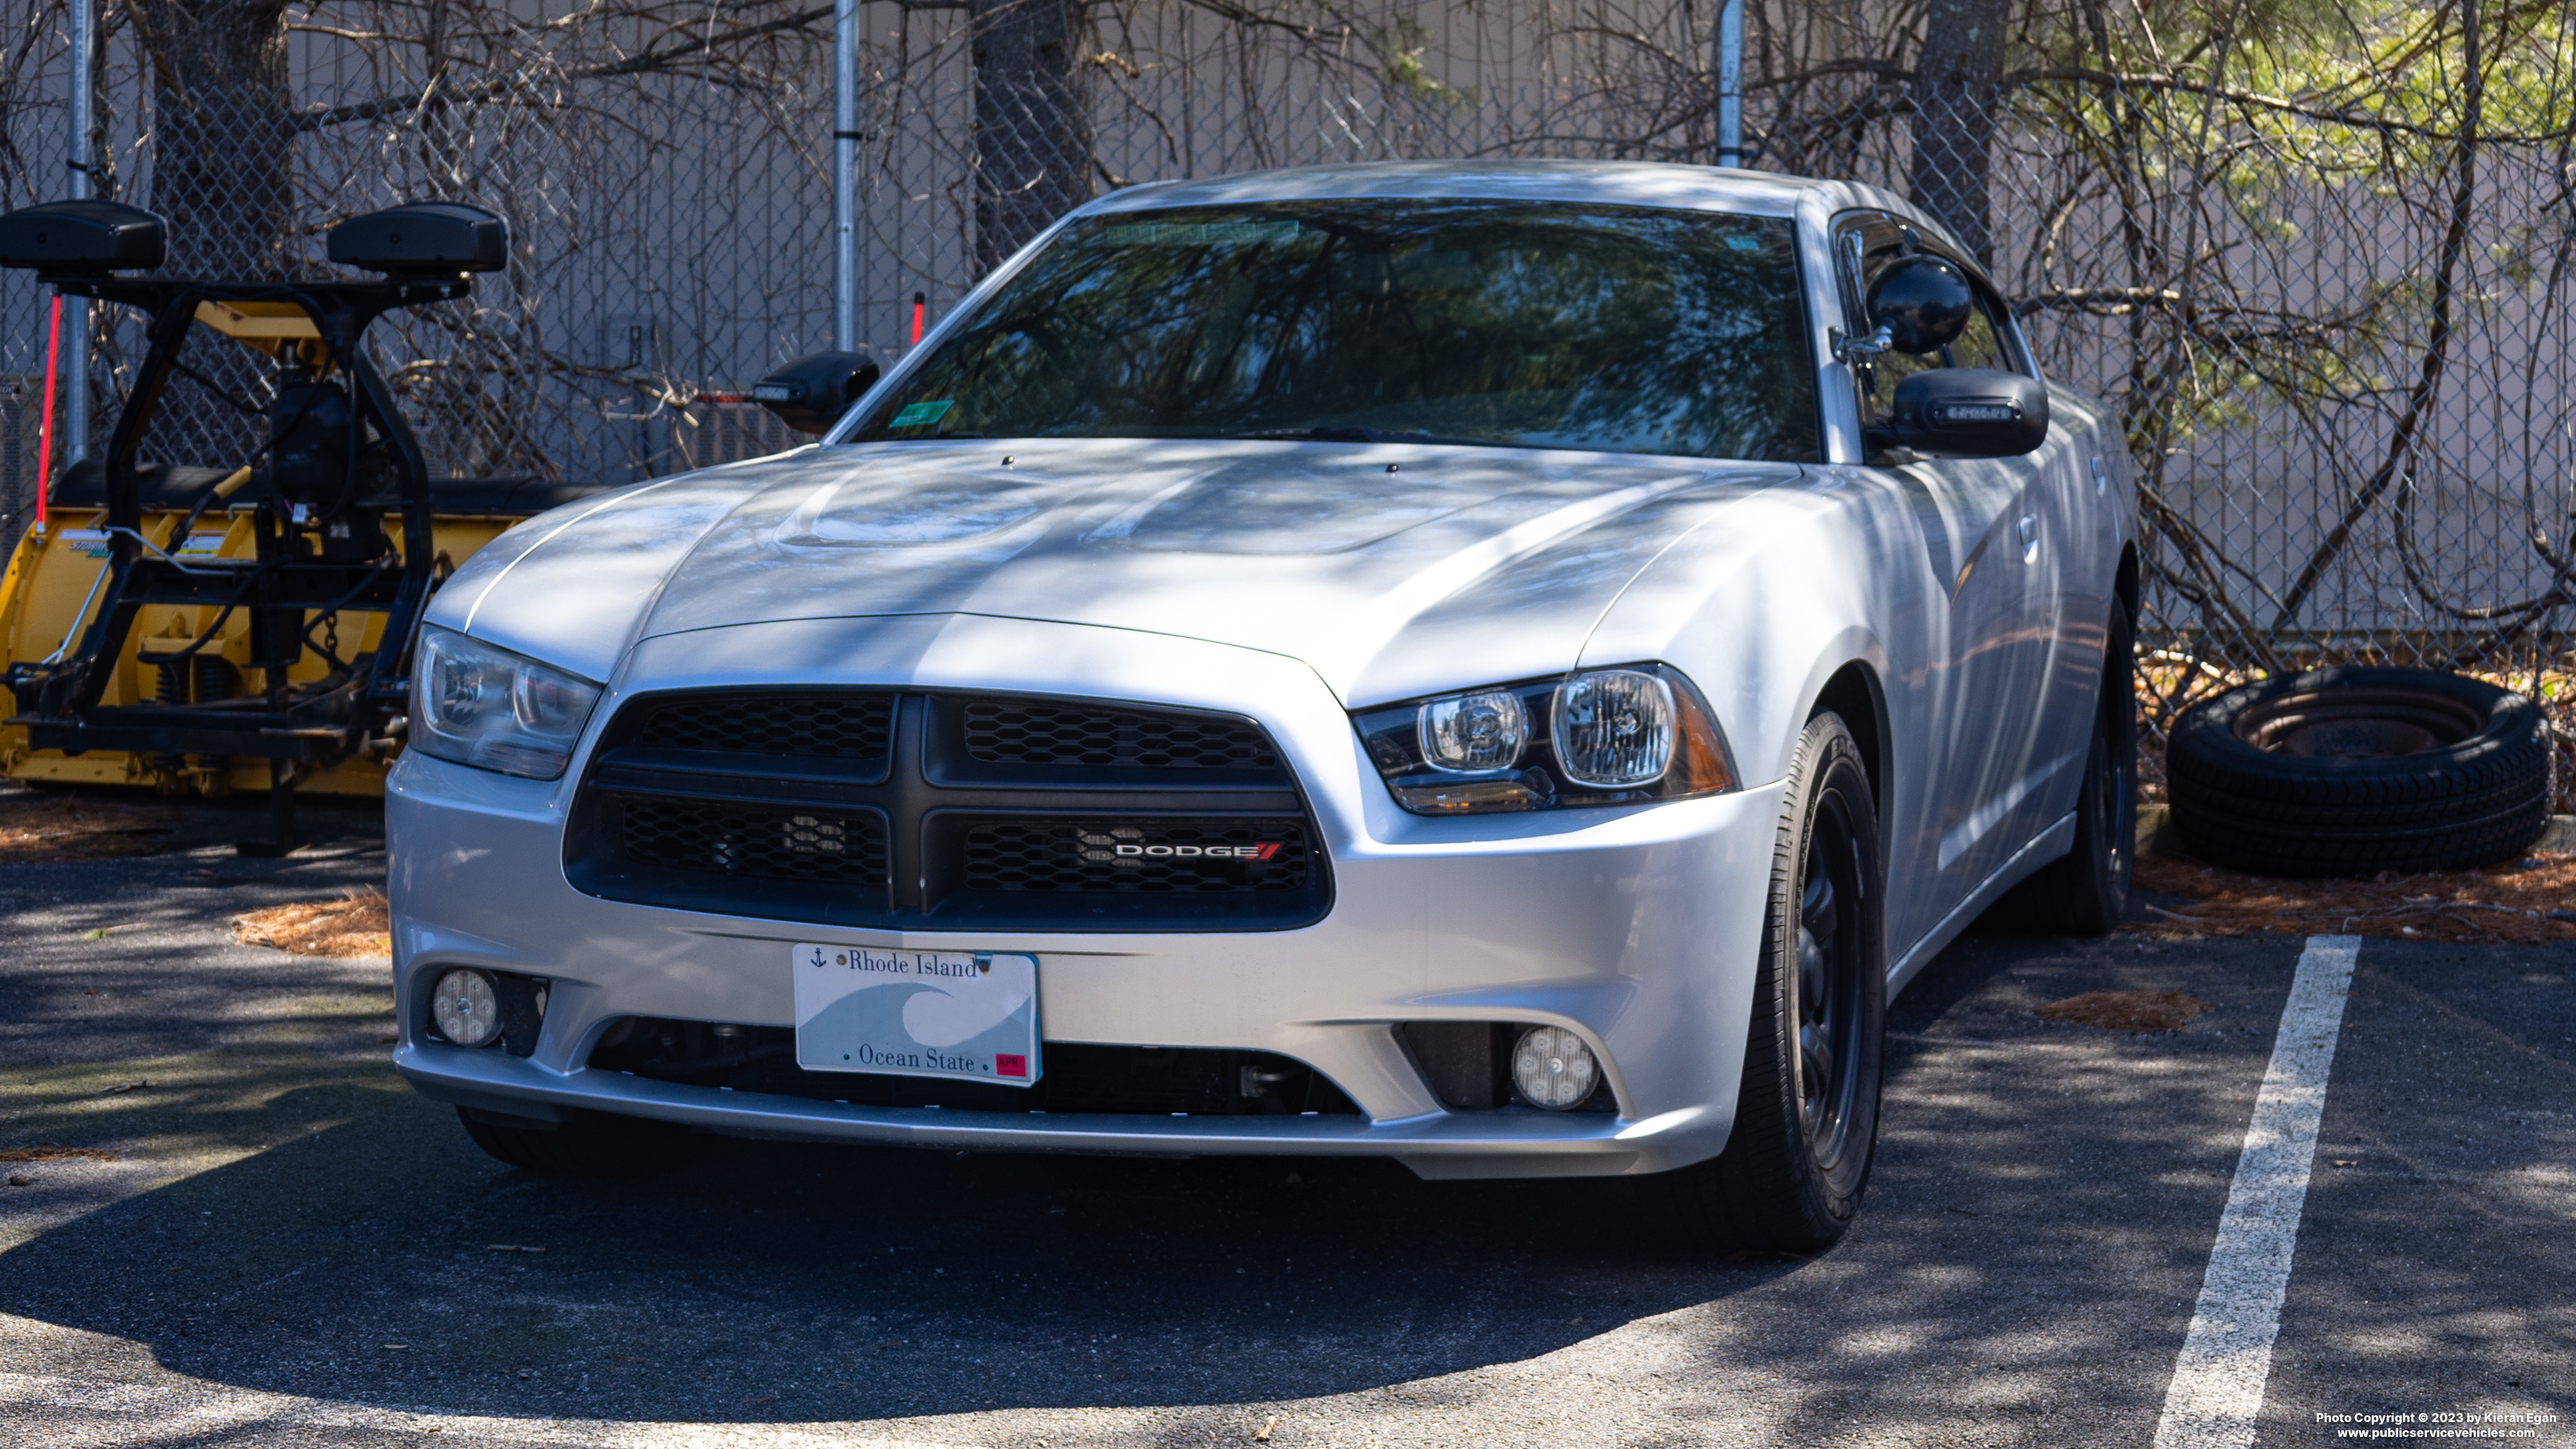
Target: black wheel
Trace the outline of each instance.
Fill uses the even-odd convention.
[[[1871,1166],[1879,1104],[1886,968],[1882,920],[1880,843],[1872,790],[1856,744],[1839,716],[1823,712],[1808,723],[1795,753],[1780,825],[1742,1080],[1732,1133],[1721,1156],[1640,1181],[1648,1206],[1691,1242],[1801,1251],[1821,1250],[1838,1239],[1857,1215]]]
[[[2307,877],[2464,869],[2518,856],[2547,830],[2552,799],[2552,739],[2544,711],[2526,697],[2478,679],[2426,670],[2331,668],[2246,685],[2188,709],[2175,723],[2167,749],[2168,789],[2174,827],[2191,853],[2211,863],[2262,875]]]
[[[540,1174],[562,1176],[636,1177],[672,1170],[693,1157],[697,1139],[688,1129],[675,1124],[607,1114],[578,1113],[564,1123],[551,1125],[459,1107],[459,1117],[469,1137],[489,1155],[509,1165]]]
[[[2068,854],[2030,876],[1998,903],[1996,915],[2013,926],[2046,934],[2100,936],[2114,930],[2125,913],[2134,863],[2136,828],[2136,748],[2132,633],[2125,608],[2113,608],[2090,746],[2078,796],[2075,838]]]

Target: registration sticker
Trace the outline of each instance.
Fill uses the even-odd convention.
[[[925,1076],[1020,1086],[1034,1085],[1042,1072],[1037,1016],[1036,957],[1020,953],[906,951],[801,943],[792,949],[797,1063],[807,1070]]]
[[[899,410],[887,425],[891,428],[906,428],[928,426],[936,423],[953,407],[953,400],[937,400],[913,403]]]

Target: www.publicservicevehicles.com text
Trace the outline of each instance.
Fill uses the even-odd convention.
[[[2560,1417],[2547,1411],[2517,1412],[2434,1411],[2418,1412],[2342,1414],[2315,1412],[2315,1424],[2337,1426],[2334,1437],[2341,1439],[2380,1440],[2530,1440],[2539,1438],[2539,1426],[2558,1423]]]

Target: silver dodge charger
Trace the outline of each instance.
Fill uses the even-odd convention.
[[[808,358],[761,390],[815,445],[599,495],[518,526],[446,582],[417,646],[410,742],[389,790],[400,1072],[499,1159],[537,1171],[641,1172],[677,1159],[698,1132],[997,1151],[1382,1156],[1431,1178],[1615,1175],[1698,1240],[1814,1249],[1853,1220],[1873,1157],[1886,1001],[1989,907],[2054,932],[2104,932],[2124,907],[2133,827],[2129,636],[2138,595],[2131,484],[2116,418],[2040,376],[2007,301],[1942,226],[1891,195],[1853,184],[1655,164],[1502,162],[1299,169],[1129,188],[1078,209],[992,274],[882,377],[852,353]]]

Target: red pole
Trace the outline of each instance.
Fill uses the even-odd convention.
[[[912,310],[910,340],[910,345],[918,345],[923,335],[926,294],[917,291],[913,299]]]
[[[41,409],[39,459],[36,477],[36,500],[35,524],[40,532],[45,526],[50,468],[51,436],[57,378],[57,365],[61,329],[62,297],[58,292],[52,300],[43,398]]]

